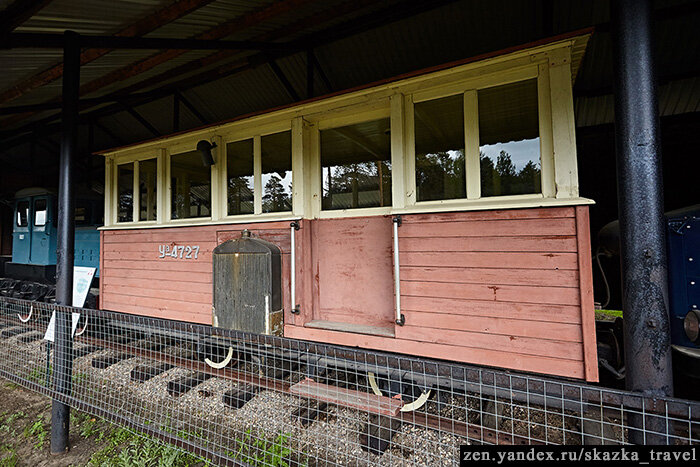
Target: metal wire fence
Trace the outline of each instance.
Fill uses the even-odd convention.
[[[453,465],[458,463],[460,444],[697,444],[700,439],[700,403],[674,399],[652,399],[636,394],[567,381],[418,358],[220,329],[212,327],[104,311],[74,308],[0,297],[0,376],[101,417],[152,436],[223,465],[322,465],[331,464],[374,465],[412,464],[419,465]],[[53,313],[74,313],[73,361],[65,368],[55,368],[52,347],[47,332]],[[57,392],[57,379],[67,374],[68,393]]]

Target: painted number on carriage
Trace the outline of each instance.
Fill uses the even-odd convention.
[[[178,259],[198,259],[198,255],[200,250],[200,245],[173,245],[163,244],[158,246],[159,252],[160,253],[159,258],[164,259],[168,257]]]

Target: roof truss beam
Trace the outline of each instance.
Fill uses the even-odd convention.
[[[16,0],[0,13],[0,35],[5,35],[11,32],[43,8],[49,4],[52,0]]]
[[[176,1],[116,33],[115,36],[127,37],[144,35],[152,31],[184,16],[212,2],[214,0],[176,0]],[[0,93],[0,104],[8,102],[21,96],[32,90],[61,78],[63,74],[63,63],[59,62],[45,70],[23,80],[12,87]],[[81,66],[89,63],[109,53],[112,49],[90,49],[82,52],[80,58]],[[25,6],[28,0],[16,0]]]
[[[457,0],[435,0],[418,3],[408,0],[402,0],[378,11],[365,14],[339,25],[332,26],[318,32],[307,35],[296,41],[297,47],[302,50],[310,49],[306,45],[312,43],[317,47],[352,35],[451,3]],[[120,95],[124,90],[118,91],[102,98],[101,103],[129,99],[133,106],[140,105],[170,96],[174,93],[198,86],[269,63],[273,60],[294,54],[291,51],[272,54],[261,52],[241,61],[227,64],[175,82],[164,85],[154,90],[138,94]],[[351,0],[339,6],[309,17],[283,29],[286,35],[302,28],[321,21],[327,22],[374,2],[369,0]],[[15,136],[14,140],[19,141],[22,133],[40,126],[44,126],[45,131],[56,131],[61,126],[51,123],[61,115],[56,114],[8,132],[5,136]],[[109,115],[124,110],[120,104],[113,104],[82,115],[86,119]],[[8,141],[5,147],[16,144]],[[186,100],[181,101],[187,106]],[[200,118],[203,124],[207,122]],[[221,51],[222,55],[228,51]],[[150,77],[147,81],[154,80]],[[132,90],[133,86],[126,89]],[[91,98],[84,101],[90,102]]]
[[[130,37],[90,35],[80,35],[79,40],[82,48],[114,49],[155,50],[177,50],[181,51],[198,50],[255,50],[273,52],[278,52],[290,50],[290,46],[279,43],[271,43],[255,41],[212,40],[192,39],[160,38]],[[65,40],[64,34],[23,33],[10,33],[0,39],[0,49],[14,49],[18,48],[45,49],[63,48]]]

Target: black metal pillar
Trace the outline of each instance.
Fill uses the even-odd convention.
[[[60,156],[58,204],[57,273],[56,301],[60,305],[72,305],[72,295],[74,255],[74,163],[77,151],[78,109],[80,61],[80,43],[78,34],[66,30],[64,49],[64,68],[62,90],[62,121],[63,129]],[[54,365],[54,388],[57,393],[69,395],[71,391],[72,359],[71,311],[59,311],[56,315]],[[51,454],[65,453],[69,448],[69,406],[54,399],[52,405]]]
[[[670,396],[673,392],[668,304],[666,248],[663,209],[663,191],[656,84],[655,80],[652,35],[652,8],[650,0],[615,0],[612,4],[613,32],[615,63],[615,130],[623,287],[623,301],[627,389],[655,396]],[[665,442],[657,437],[651,441],[648,434],[636,432],[633,441],[641,442]]]

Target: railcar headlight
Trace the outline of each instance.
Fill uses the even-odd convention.
[[[684,319],[684,330],[688,338],[693,342],[698,342],[700,335],[700,312],[697,310],[692,310],[687,313]]]

